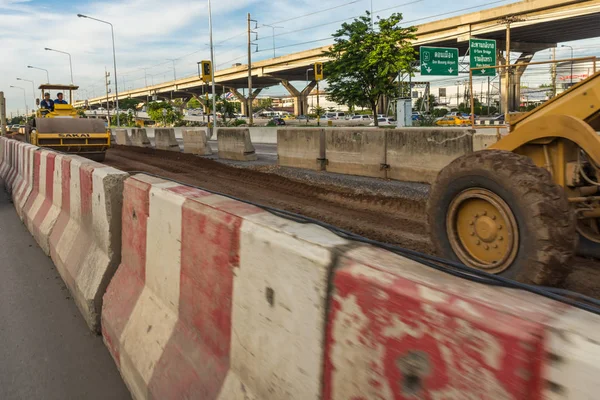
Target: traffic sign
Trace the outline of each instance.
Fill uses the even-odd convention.
[[[470,67],[475,68],[489,66],[496,66],[496,40],[480,39],[470,39]],[[473,76],[496,76],[496,68],[490,68],[488,69],[482,69],[473,71]]]
[[[420,53],[421,75],[453,76],[457,76],[459,71],[458,58],[458,48],[427,47],[423,46],[420,49]]]

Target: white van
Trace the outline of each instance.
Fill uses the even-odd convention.
[[[325,115],[327,119],[335,120],[344,119],[345,117],[345,113],[343,112],[329,112],[325,114]]]

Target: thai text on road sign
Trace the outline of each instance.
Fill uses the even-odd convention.
[[[470,39],[470,68],[476,68],[496,65],[496,40],[478,39]],[[473,76],[495,76],[497,72],[495,68],[473,70]]]
[[[455,76],[457,76],[459,67],[458,62],[458,48],[427,47],[423,46],[420,49],[420,55],[421,75]]]

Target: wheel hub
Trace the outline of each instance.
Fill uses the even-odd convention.
[[[508,268],[515,259],[518,249],[518,229],[514,215],[504,200],[494,193],[486,189],[474,188],[463,191],[451,202],[447,216],[447,231],[451,246],[458,257],[465,265],[484,270],[491,273],[499,273]]]

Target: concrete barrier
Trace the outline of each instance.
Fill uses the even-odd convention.
[[[19,151],[18,155],[19,161],[18,173],[13,186],[12,197],[16,211],[22,221],[24,217],[23,210],[28,199],[33,189],[33,179],[34,159],[35,153],[39,148],[36,146],[24,143],[19,143],[17,147]]]
[[[242,161],[252,161],[257,160],[255,149],[251,141],[248,128],[217,128],[218,158]]]
[[[128,174],[78,156],[71,156],[44,150],[33,151],[33,182],[31,190],[24,203],[22,210],[23,221],[45,253],[50,256],[91,330],[98,332],[102,296],[120,260],[120,219],[122,204],[122,188],[124,180]]]
[[[152,146],[150,142],[146,133],[146,130],[142,128],[135,128],[131,129],[131,142],[133,146],[151,148]]]
[[[182,132],[184,148],[184,153],[187,153],[205,156],[208,155],[212,155],[212,150],[208,143],[207,130],[209,128],[195,128],[193,129],[184,129]]]
[[[478,151],[483,150],[494,144],[498,141],[498,135],[494,132],[487,133],[475,133],[473,136],[473,151]]]
[[[50,256],[49,236],[59,214],[62,201],[61,192],[61,183],[62,177],[60,171],[55,168],[57,155],[60,159],[66,156],[47,150],[39,150],[34,153],[33,180],[33,188],[23,208],[23,221],[40,247],[46,255]]]
[[[386,172],[385,168],[386,160],[386,130],[375,128],[330,128],[325,130],[326,142],[327,171],[331,172],[354,175],[358,175],[382,178],[386,178]]]
[[[124,180],[129,174],[77,156],[57,155],[55,161],[55,189],[54,196],[58,211],[50,230],[48,238],[50,256],[90,329],[95,332],[100,332],[100,317],[103,294],[120,261],[122,193]]]
[[[180,148],[178,143],[175,137],[175,133],[173,129],[167,128],[161,129],[155,129],[155,147],[156,149],[180,152]]]
[[[262,144],[278,144],[278,132],[282,128],[270,127],[249,127],[248,129],[250,134],[251,142],[255,144],[259,143]]]
[[[284,166],[310,169],[320,171],[325,169],[325,130],[318,128],[313,129],[309,128],[299,129],[277,129],[277,142],[278,164]]]
[[[128,130],[126,129],[115,129],[114,132],[115,137],[117,146],[118,145],[124,145],[131,146],[132,142],[128,134]]]
[[[102,321],[104,340],[134,398],[178,399],[182,398],[223,399],[319,399],[321,394],[326,306],[333,248],[346,245],[346,241],[319,227],[288,221],[252,206],[196,189],[144,175],[137,175],[127,180],[124,187],[122,261],[105,294]]]
[[[468,129],[429,128],[408,128],[404,129],[393,129],[387,130],[386,149],[386,164],[388,165],[387,178],[403,181],[433,183],[441,169],[457,158],[473,151],[473,136],[475,131]]]
[[[600,317],[596,315],[530,293],[488,286],[451,276],[385,251],[365,246],[350,251],[339,258],[332,285],[332,298],[329,306],[323,400],[414,398],[433,399],[582,399],[595,398],[600,388],[597,375],[600,357]]]

